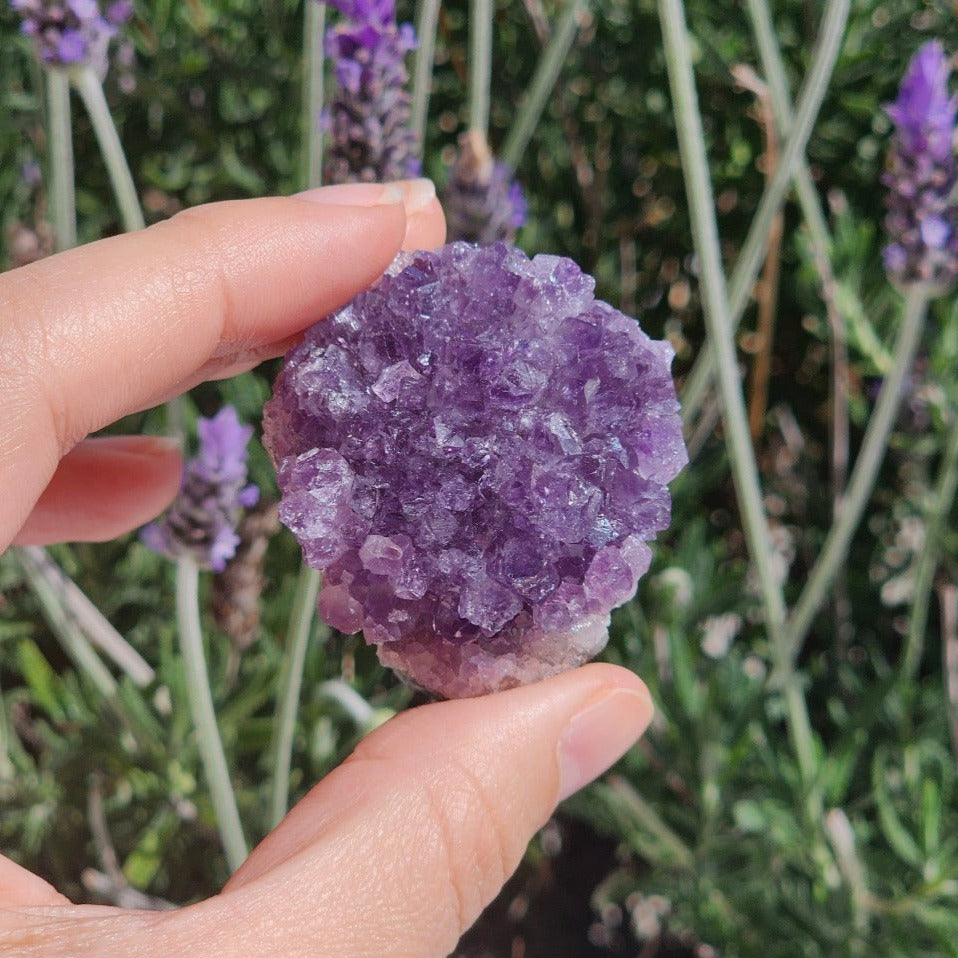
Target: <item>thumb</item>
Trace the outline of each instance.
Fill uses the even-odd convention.
[[[426,956],[445,957],[515,869],[530,839],[560,801],[609,767],[647,727],[653,711],[648,692],[639,679],[623,669],[607,665],[591,665],[541,683],[487,697],[428,705],[402,714],[366,738],[348,761],[317,786],[254,852],[220,896],[180,913],[193,928],[189,937],[209,943],[209,954],[234,954],[236,921],[243,918],[243,955],[270,956]]]

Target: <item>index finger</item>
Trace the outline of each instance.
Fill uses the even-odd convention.
[[[441,211],[420,183],[402,188],[358,184],[309,193],[306,198],[278,198],[220,203],[190,210],[142,232],[97,242],[0,276],[0,487],[12,493],[0,511],[0,547],[9,541],[53,473],[60,456],[82,437],[132,410],[146,407],[207,366],[261,353],[343,304],[382,273],[402,244],[410,221],[421,216],[441,225]]]

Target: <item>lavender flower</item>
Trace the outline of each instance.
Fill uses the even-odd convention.
[[[21,31],[33,39],[39,57],[44,64],[56,67],[91,65],[100,76],[106,73],[106,55],[109,42],[120,26],[129,19],[133,11],[132,0],[112,0],[103,8],[98,0],[10,0],[11,7],[21,16]]]
[[[241,424],[233,407],[225,406],[214,418],[198,420],[200,449],[196,457],[186,464],[179,494],[165,516],[141,530],[140,537],[146,546],[171,558],[190,555],[199,566],[220,572],[235,554],[240,541],[236,530],[244,509],[256,504],[259,494],[257,487],[247,483],[247,444],[253,433],[252,428]]]
[[[958,176],[954,152],[955,119],[958,101],[948,93],[950,67],[940,42],[934,40],[924,45],[913,58],[902,82],[897,100],[885,108],[896,128],[887,171],[881,180],[890,190],[887,200],[888,212],[885,223],[891,241],[883,251],[885,267],[890,277],[900,284],[924,283],[939,291],[947,289],[958,275],[958,212],[953,195]]]
[[[326,33],[326,51],[333,64],[337,87],[324,119],[330,142],[325,171],[326,181],[330,183],[391,181],[419,174],[415,138],[410,126],[411,102],[406,86],[409,77],[404,62],[405,55],[416,46],[411,25],[396,26],[394,0],[329,0],[347,18]]]
[[[279,518],[296,533],[310,566],[325,571],[318,612],[326,622],[347,633],[363,629],[382,661],[421,686],[446,696],[471,695],[528,682],[580,664],[605,646],[609,611],[630,598],[651,559],[647,541],[668,524],[671,501],[666,486],[687,460],[670,371],[671,347],[649,339],[634,321],[594,298],[594,281],[569,260],[543,254],[532,260],[504,243],[482,248],[455,242],[434,253],[401,254],[379,284],[307,332],[305,340],[291,351],[265,411],[265,437],[283,492]]]
[[[462,136],[455,164],[443,198],[449,238],[485,245],[500,241],[513,242],[516,231],[526,222],[527,206],[521,187],[506,164],[495,160],[483,134],[477,130],[469,130]]]

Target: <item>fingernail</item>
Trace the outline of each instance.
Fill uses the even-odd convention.
[[[351,183],[316,188],[295,194],[293,198],[304,200],[322,205],[345,206],[360,206],[367,207],[399,204],[405,200],[401,184],[379,184]]]
[[[408,213],[413,214],[424,210],[436,199],[436,189],[434,183],[426,177],[404,181],[394,184],[402,190],[405,205]]]
[[[560,737],[558,748],[560,783],[558,801],[565,799],[600,775],[619,759],[645,730],[651,718],[652,709],[647,695],[632,690],[619,688],[610,691],[597,701],[591,703],[573,717]]]
[[[85,448],[94,452],[119,453],[140,456],[165,456],[180,451],[180,444],[176,438],[160,436],[100,436],[86,439],[83,444]]]

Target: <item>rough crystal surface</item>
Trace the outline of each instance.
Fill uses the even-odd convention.
[[[453,243],[436,252],[402,253],[378,285],[309,330],[289,355],[264,414],[265,441],[276,465],[283,496],[280,514],[302,543],[307,563],[325,571],[318,612],[332,626],[348,633],[362,629],[383,662],[420,686],[447,697],[479,694],[536,680],[583,663],[604,647],[610,610],[631,597],[652,556],[646,543],[668,524],[671,503],[666,485],[687,461],[670,367],[672,348],[645,335],[636,322],[594,298],[594,282],[569,260],[541,255],[531,260],[514,248]]]

